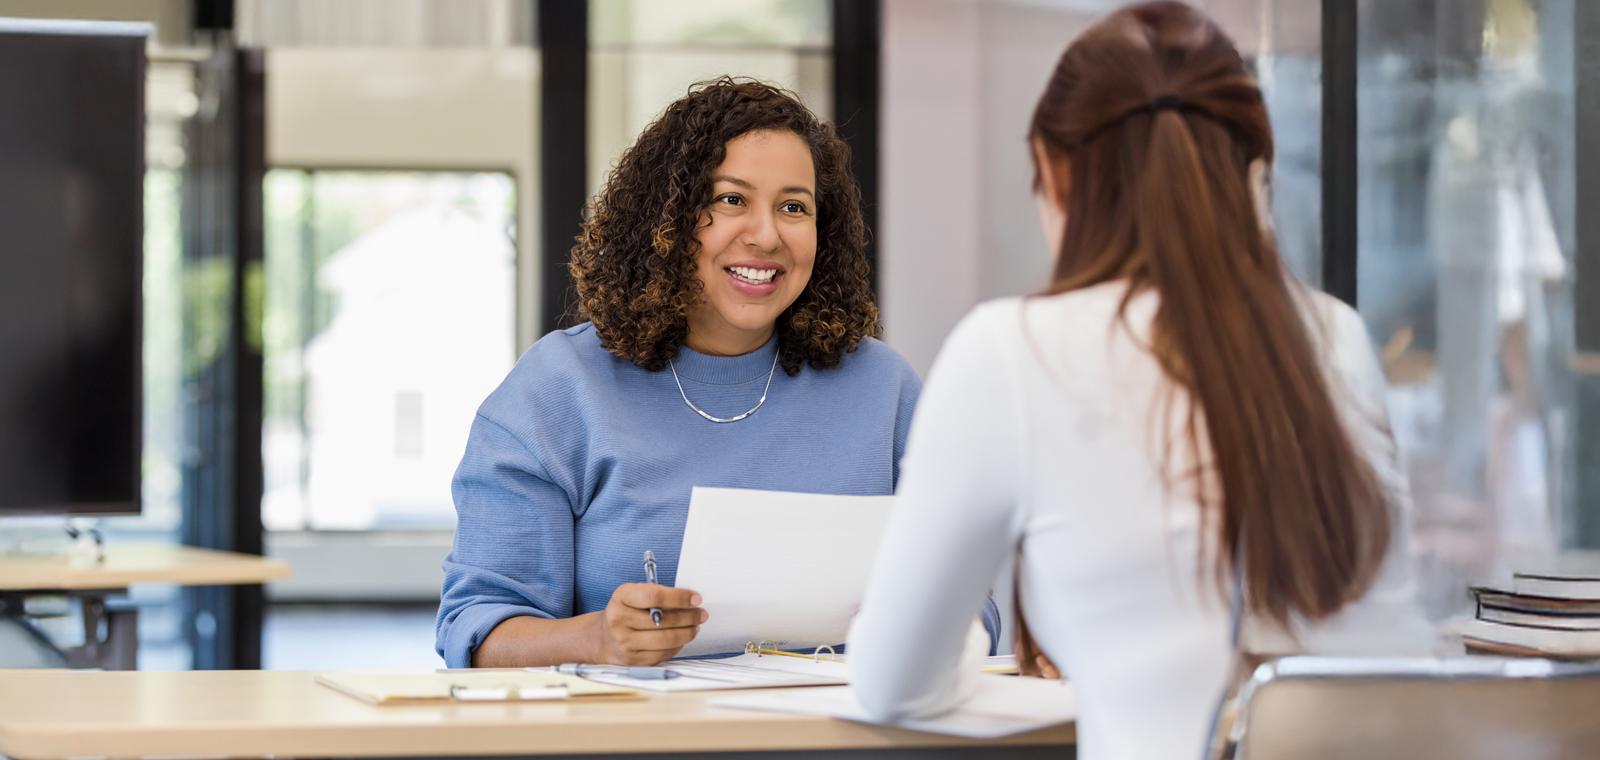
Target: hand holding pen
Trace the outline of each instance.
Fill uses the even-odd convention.
[[[701,597],[697,592],[647,582],[624,584],[617,587],[604,611],[597,618],[597,628],[593,635],[597,646],[591,662],[625,666],[654,665],[671,658],[697,635],[699,627],[709,616],[701,607]],[[654,580],[647,568],[646,581]],[[651,570],[654,561],[646,563]]]
[[[652,550],[645,550],[644,555],[644,571],[646,576],[645,583],[652,585],[657,585],[656,564]],[[656,607],[651,607],[649,611],[652,621],[657,628],[661,627],[662,615],[660,608]]]

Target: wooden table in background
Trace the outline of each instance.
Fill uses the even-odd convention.
[[[126,593],[129,586],[144,583],[162,583],[192,586],[257,584],[288,577],[290,570],[286,563],[258,556],[172,545],[113,544],[106,547],[105,560],[97,565],[76,565],[64,554],[42,555],[0,555],[0,601],[40,595],[63,594],[79,598],[82,602],[86,645],[76,655],[72,665],[132,670],[136,664],[137,640],[137,614],[135,610],[107,610],[106,598]],[[106,621],[107,636],[102,640],[98,635],[101,619]]]

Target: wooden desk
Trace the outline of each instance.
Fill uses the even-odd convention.
[[[21,760],[95,756],[124,757],[351,757],[488,756],[732,752],[721,759],[779,751],[833,752],[855,750],[851,755],[892,754],[896,756],[1072,758],[1075,730],[1067,725],[992,742],[980,742],[815,717],[741,711],[709,706],[707,693],[655,694],[638,701],[619,701],[383,707],[369,705],[314,683],[314,673],[269,671],[108,672],[0,670],[0,755]]]
[[[75,566],[65,554],[43,555],[0,555],[0,596],[21,597],[43,594],[69,594],[82,600],[86,644],[79,650],[67,653],[71,665],[133,670],[136,665],[137,639],[137,613],[133,610],[107,611],[106,598],[125,593],[130,585],[145,583],[166,583],[182,585],[226,585],[257,584],[287,577],[290,571],[287,563],[258,556],[172,545],[113,545],[107,547],[104,561],[96,565]],[[100,639],[100,620],[106,620],[106,637]]]

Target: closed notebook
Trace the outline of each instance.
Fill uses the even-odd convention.
[[[1507,590],[1487,587],[1474,587],[1472,590],[1477,600],[1480,611],[1492,608],[1534,614],[1567,617],[1591,617],[1600,618],[1600,601],[1596,601],[1522,594]]]
[[[506,701],[520,701],[605,698],[618,699],[639,698],[638,691],[558,673],[529,671],[518,669],[495,669],[473,670],[462,669],[428,673],[323,673],[315,677],[318,683],[372,704],[385,705],[475,699],[483,699],[483,695],[500,695]]]
[[[1571,600],[1600,601],[1600,574],[1590,573],[1528,573],[1518,572],[1513,575],[1513,589],[1518,594]]]
[[[1476,649],[1501,651],[1505,648],[1514,648],[1524,652],[1562,658],[1581,659],[1600,658],[1600,631],[1562,629],[1522,625],[1513,625],[1482,620],[1463,621],[1458,630],[1468,645]]]

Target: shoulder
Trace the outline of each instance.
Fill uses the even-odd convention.
[[[1330,343],[1346,342],[1358,338],[1363,341],[1368,340],[1363,320],[1356,310],[1338,298],[1303,283],[1293,282],[1291,286],[1315,338]]]
[[[1324,363],[1324,374],[1334,392],[1370,412],[1375,412],[1383,406],[1387,383],[1376,348],[1363,319],[1356,310],[1337,298],[1300,283],[1295,283],[1308,334]]]
[[[586,396],[596,392],[596,386],[606,378],[616,376],[623,362],[604,348],[590,322],[546,334],[522,355],[508,375],[484,402],[478,413],[504,425],[507,420],[526,419],[539,413],[549,413],[560,407],[581,405]]]
[[[1334,367],[1346,371],[1357,369],[1372,361],[1374,356],[1374,344],[1363,319],[1355,309],[1337,298],[1309,286],[1294,283],[1295,290],[1310,338]]]
[[[587,360],[598,358],[600,354],[611,356],[600,343],[598,332],[589,321],[568,328],[549,332],[533,344],[518,362],[518,367],[538,368],[548,365],[562,365],[575,360]]]

